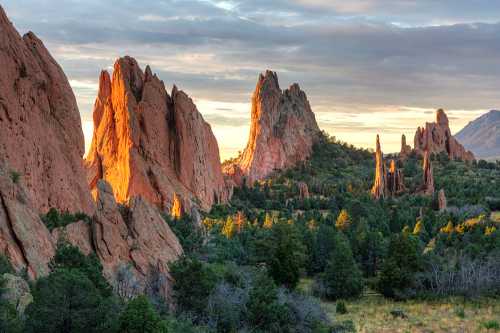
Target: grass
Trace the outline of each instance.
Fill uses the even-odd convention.
[[[357,300],[345,300],[347,314],[336,314],[336,302],[321,301],[323,307],[330,318],[336,322],[351,321],[355,324],[356,330],[361,333],[376,332],[413,332],[417,333],[444,332],[500,332],[500,300],[486,299],[464,301],[462,298],[453,298],[437,301],[412,300],[404,302],[395,302],[373,292],[367,292],[363,297]],[[309,293],[313,282],[309,279],[303,279],[298,288],[304,292]],[[405,317],[395,316],[390,312],[404,313]]]

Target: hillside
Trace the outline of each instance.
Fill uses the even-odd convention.
[[[472,121],[459,132],[455,135],[456,139],[464,145],[466,149],[470,150],[475,154],[477,158],[488,159],[500,158],[500,111],[492,110],[491,111]]]

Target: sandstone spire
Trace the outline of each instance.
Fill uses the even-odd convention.
[[[86,162],[90,187],[94,189],[99,179],[104,179],[110,183],[118,202],[125,202],[131,197],[139,195],[163,209],[171,209],[174,199],[174,193],[178,195],[184,207],[188,208],[196,201],[202,209],[209,209],[212,204],[227,201],[230,195],[222,174],[218,146],[210,127],[205,121],[190,98],[174,86],[171,95],[167,93],[163,82],[147,67],[144,73],[140,68],[136,60],[130,57],[123,57],[115,62],[112,80],[107,72],[101,72],[99,92],[94,107],[94,133],[91,147]]]
[[[447,200],[446,198],[444,189],[440,189],[438,193],[438,205],[439,211],[443,211],[447,209]]]
[[[400,157],[405,158],[409,156],[411,154],[412,150],[411,146],[406,143],[406,137],[403,133],[401,140],[401,146]]]
[[[45,212],[51,207],[72,212],[81,211],[90,214],[94,211],[92,201],[86,185],[82,157],[84,153],[84,140],[80,117],[75,98],[66,76],[39,39],[31,31],[21,38],[0,6],[0,62],[2,70],[0,77],[0,162],[8,170],[17,172],[27,189],[27,194],[31,199],[34,209],[39,212]]]
[[[240,186],[244,178],[249,186],[255,181],[267,177],[271,172],[292,167],[305,160],[310,156],[314,142],[319,138],[320,132],[306,95],[300,88],[298,84],[294,84],[288,89],[282,91],[279,86],[277,74],[271,71],[260,75],[252,99],[251,122],[249,139],[246,148],[236,162],[224,167],[224,171]]]
[[[385,180],[386,173],[386,169],[380,145],[379,135],[377,135],[376,140],[376,147],[375,158],[376,162],[375,171],[375,177],[374,184],[371,190],[372,196],[377,199],[386,197],[386,178]]]
[[[423,179],[422,192],[426,195],[433,195],[435,190],[434,187],[434,181],[433,176],[432,167],[430,159],[430,155],[429,151],[425,151],[424,155],[423,166]]]
[[[397,168],[395,160],[391,159],[389,168],[387,171],[380,145],[379,135],[376,136],[376,145],[375,160],[376,158],[375,175],[374,184],[371,190],[372,195],[375,199],[384,198],[387,196],[394,196],[400,194],[406,190],[404,183],[404,179],[402,171]]]
[[[446,153],[450,159],[458,159],[466,161],[471,161],[475,159],[473,153],[465,149],[451,134],[448,118],[444,110],[440,109],[436,111],[436,122],[432,123],[426,123],[425,127],[419,127],[416,132],[414,140],[414,150],[421,156],[425,155],[425,151],[429,151],[430,155],[434,153],[438,154],[442,152]]]

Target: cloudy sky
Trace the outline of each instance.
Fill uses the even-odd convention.
[[[205,119],[210,123],[219,141],[222,159],[235,155],[246,144],[250,109],[249,101],[259,73],[267,69],[277,71],[282,89],[297,81],[307,93],[320,127],[338,138],[362,147],[373,147],[376,132],[381,134],[383,150],[389,152],[399,150],[401,133],[405,133],[411,142],[416,127],[434,119],[434,109],[441,107],[448,111],[453,132],[459,131],[469,121],[490,109],[500,108],[500,1],[486,0],[236,0],[105,0],[2,0],[2,5],[20,32],[35,31],[64,69],[77,96],[85,132],[88,138],[92,130],[91,115],[100,70],[110,68],[118,56],[129,55],[135,57],[143,67],[148,63],[170,88],[174,83],[193,97]]]

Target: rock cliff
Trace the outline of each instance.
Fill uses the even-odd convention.
[[[182,201],[182,206],[188,210],[196,201],[202,209],[209,209],[212,204],[226,202],[231,194],[223,177],[217,142],[209,126],[204,120],[191,99],[183,92],[174,87],[170,96],[166,91],[164,84],[157,76],[153,74],[148,66],[144,73],[133,58],[123,57],[115,62],[112,80],[106,70],[101,73],[98,94],[93,111],[94,131],[91,147],[86,160],[90,188],[95,189],[98,180],[103,179],[110,183],[113,189],[115,198],[121,203],[128,201],[131,197],[140,195],[150,202],[165,210],[171,209],[176,194]]]
[[[423,182],[422,186],[421,191],[424,195],[433,195],[435,190],[434,185],[434,181],[431,161],[430,160],[430,155],[429,151],[425,151],[424,153],[423,166]]]
[[[0,6],[0,67],[2,71],[0,78],[0,162],[21,176],[26,187],[28,195],[36,211],[45,212],[52,207],[73,212],[80,211],[90,214],[94,211],[92,201],[86,184],[82,158],[84,151],[84,140],[79,113],[74,95],[64,73],[38,38],[31,31],[21,38]]]
[[[284,91],[280,89],[277,74],[271,71],[260,75],[252,98],[251,121],[249,140],[242,154],[233,163],[224,166],[224,172],[231,177],[238,186],[245,182],[250,185],[256,181],[266,177],[275,170],[280,170],[295,166],[296,164],[305,160],[310,156],[314,142],[319,138],[320,132],[306,95],[300,88],[298,84],[294,84]]]
[[[475,159],[473,153],[465,149],[451,134],[448,118],[445,112],[440,108],[436,113],[436,122],[432,123],[426,123],[425,127],[419,127],[416,132],[414,140],[414,151],[421,156],[423,156],[427,150],[430,154],[438,154],[443,152],[447,154],[450,159],[457,159],[467,161],[471,161]]]

